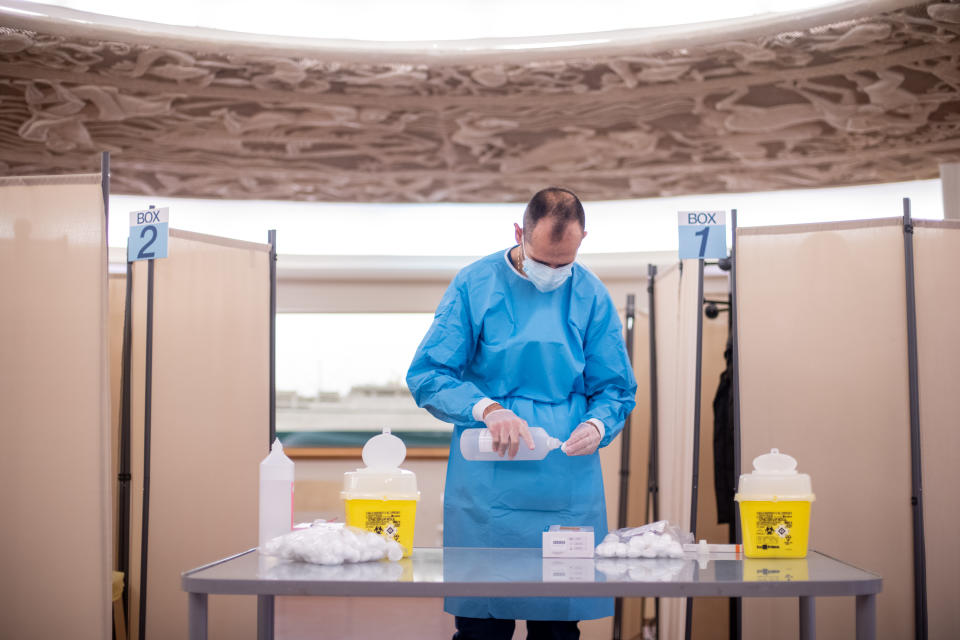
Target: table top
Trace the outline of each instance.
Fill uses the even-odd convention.
[[[881,577],[814,551],[800,559],[753,559],[730,553],[690,554],[681,559],[609,558],[543,558],[540,548],[415,548],[411,556],[398,562],[380,561],[332,566],[283,561],[259,554],[256,548],[183,573],[180,586],[187,592],[222,594],[438,597],[442,596],[515,597],[711,597],[757,597],[846,596],[880,593],[882,586]]]

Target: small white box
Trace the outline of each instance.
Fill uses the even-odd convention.
[[[594,531],[592,526],[575,526],[551,525],[542,535],[543,557],[588,558],[594,558]]]

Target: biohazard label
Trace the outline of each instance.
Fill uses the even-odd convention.
[[[757,548],[763,550],[782,549],[790,549],[793,541],[793,537],[790,532],[793,526],[793,511],[761,511],[756,513],[754,534]]]
[[[366,511],[365,529],[391,538],[396,541],[399,541],[399,530],[402,524],[399,511]]]

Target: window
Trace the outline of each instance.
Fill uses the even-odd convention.
[[[300,448],[361,446],[371,435],[387,427],[402,437],[409,447],[447,447],[452,427],[416,406],[405,382],[406,371],[417,347],[433,320],[433,313],[282,313],[277,315],[277,375],[277,432],[286,447]]]

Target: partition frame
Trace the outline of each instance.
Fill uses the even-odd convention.
[[[658,488],[658,390],[657,367],[656,332],[655,307],[655,289],[654,284],[658,269],[655,264],[648,264],[648,306],[650,386],[650,432],[649,439],[647,489],[644,517],[650,519],[652,506],[652,521],[657,521],[659,513]],[[654,598],[655,638],[659,640],[660,634],[659,598]],[[644,607],[642,599],[641,609],[643,613]]]
[[[698,262],[698,282],[696,338],[694,396],[695,400],[693,422],[693,452],[690,525],[692,533],[696,541],[699,471],[701,400],[702,355],[703,327],[704,279],[704,259],[700,258]],[[692,632],[693,597],[687,597],[686,604],[685,640],[690,640]]]
[[[739,338],[737,302],[737,209],[731,209],[732,244],[731,253],[730,298],[731,354],[733,407],[734,423],[733,427],[734,477],[738,481],[741,471],[740,395],[739,366]],[[731,598],[730,635],[731,640],[742,640],[742,598]],[[742,543],[742,535],[739,508],[739,503],[735,501],[731,528],[734,544]]]
[[[151,428],[153,337],[154,303],[155,259],[148,259],[148,265],[146,327],[145,346],[146,350],[144,404],[144,442],[142,515],[140,557],[141,562],[138,619],[138,640],[144,640],[145,635],[147,600],[148,548],[151,450]]]
[[[269,262],[270,295],[269,300],[270,313],[269,324],[269,425],[267,450],[269,451],[276,437],[276,339],[277,275],[276,271],[277,261],[277,234],[276,229],[268,230],[268,244],[270,245]]]
[[[657,273],[657,265],[649,264],[648,269],[648,298],[650,369],[650,437],[648,455],[648,474],[646,502],[644,516],[648,518],[651,514],[651,501],[652,503],[652,521],[658,520],[658,449],[658,396],[656,333],[655,308],[655,294],[654,283]]]
[[[915,634],[916,640],[926,640],[928,634],[925,545],[922,486],[922,473],[919,408],[918,357],[915,274],[913,244],[913,225],[909,198],[903,198],[903,234],[905,267],[907,346],[908,366],[911,461],[911,497],[913,537]]]

